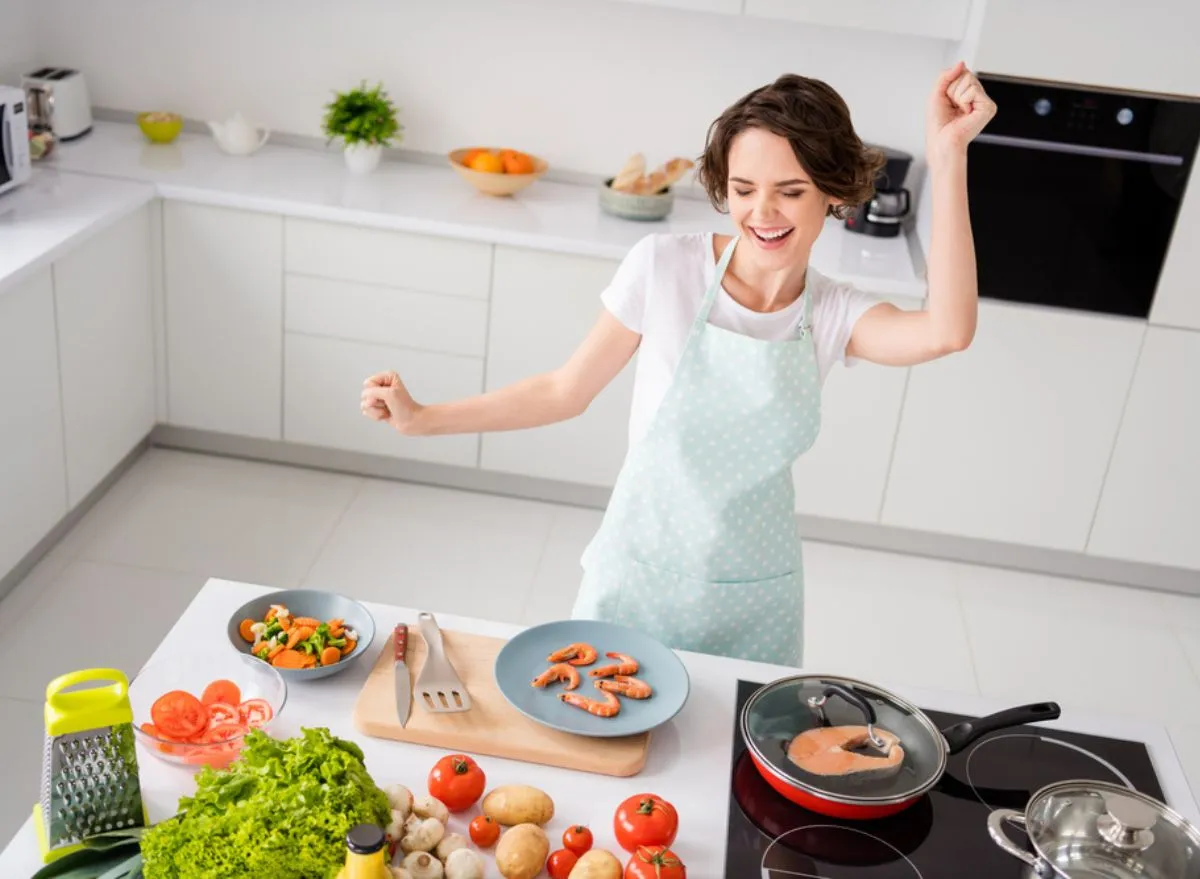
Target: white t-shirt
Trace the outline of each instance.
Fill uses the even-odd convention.
[[[711,233],[648,234],[630,250],[601,296],[604,306],[625,326],[641,335],[629,427],[631,445],[645,434],[672,381],[689,332],[717,270]],[[763,340],[785,340],[796,336],[804,313],[803,296],[812,296],[812,335],[822,383],[834,362],[854,363],[844,355],[855,322],[880,300],[858,289],[823,276],[809,266],[803,295],[782,310],[763,314],[749,309],[734,300],[723,287],[719,290],[707,322],[721,328]]]

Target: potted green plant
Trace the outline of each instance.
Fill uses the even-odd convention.
[[[396,108],[380,84],[368,89],[364,80],[358,88],[335,94],[335,99],[326,105],[323,129],[329,139],[340,138],[344,146],[343,154],[348,168],[355,174],[368,174],[377,167],[383,148],[401,140],[403,127],[398,121]]]

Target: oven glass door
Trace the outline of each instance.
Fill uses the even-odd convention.
[[[14,175],[15,153],[14,135],[11,117],[11,106],[0,100],[0,191],[6,188],[13,179]]]

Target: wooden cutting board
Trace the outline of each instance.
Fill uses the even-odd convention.
[[[472,708],[465,712],[441,714],[428,713],[415,698],[406,727],[400,725],[397,717],[394,678],[393,648],[390,640],[357,697],[353,718],[356,728],[365,735],[434,747],[447,751],[499,757],[600,774],[624,777],[635,775],[645,766],[651,733],[619,738],[584,737],[551,729],[529,719],[511,706],[497,687],[493,674],[495,660],[504,640],[443,630],[446,654],[471,695]],[[427,655],[425,642],[415,626],[409,629],[407,665],[414,687]]]

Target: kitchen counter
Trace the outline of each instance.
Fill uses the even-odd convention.
[[[63,173],[39,163],[31,180],[14,190],[0,196],[0,291],[48,264],[83,241],[153,200],[156,194],[154,186],[147,183]]]
[[[147,143],[136,125],[100,120],[89,137],[59,145],[40,167],[152,184],[162,198],[257,211],[611,259],[620,259],[643,235],[654,232],[675,233],[727,228],[729,220],[704,201],[677,197],[673,215],[665,222],[645,223],[621,220],[602,213],[591,187],[542,180],[509,200],[479,194],[447,166],[386,160],[374,174],[362,178],[349,174],[339,152],[271,144],[249,158],[224,155],[209,135],[186,132],[169,146]],[[832,219],[814,247],[811,263],[823,273],[880,294],[922,298],[925,292],[923,264],[915,260],[906,238],[880,239],[850,233]]]
[[[542,788],[556,801],[556,815],[548,831],[554,841],[571,822],[589,824],[595,832],[597,846],[616,850],[611,828],[611,812],[627,795],[654,791],[679,807],[681,830],[674,846],[694,879],[721,876],[724,865],[730,767],[737,680],[764,682],[791,673],[786,668],[681,652],[692,681],[690,700],[676,719],[655,732],[647,767],[635,778],[619,779],[519,763],[492,757],[479,757],[491,787],[508,783],[528,783]],[[396,622],[416,623],[416,610],[368,603],[378,629],[369,653],[352,668],[330,679],[290,687],[286,706],[273,733],[282,736],[295,735],[301,726],[327,726],[334,734],[355,740],[365,751],[368,770],[378,785],[404,783],[420,795],[429,769],[442,754],[440,750],[368,738],[352,727],[351,713],[358,694]],[[210,579],[157,649],[151,661],[198,656],[195,645],[204,644],[211,650],[227,650],[225,628],[228,617],[248,598],[271,591],[260,586]],[[1090,717],[1070,712],[1053,727],[1145,742],[1170,805],[1195,823],[1200,815],[1166,731],[1159,727],[1122,720]],[[139,746],[140,777],[152,822],[173,815],[179,796],[191,792],[191,772],[164,764]],[[31,819],[0,854],[0,877],[28,877],[40,866]],[[980,715],[1005,707],[974,696],[919,691],[897,686],[902,695],[926,709]],[[511,638],[517,627],[439,613],[443,628]],[[462,819],[454,818],[451,827],[463,832]],[[489,857],[488,877],[497,875]]]

